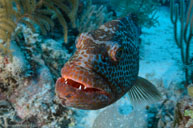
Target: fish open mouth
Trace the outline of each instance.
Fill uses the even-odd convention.
[[[60,82],[58,83],[62,83],[59,85],[66,86],[67,86],[75,89],[80,92],[89,93],[95,93],[104,95],[110,98],[111,97],[108,92],[107,92],[103,90],[98,88],[90,87],[86,86],[85,84],[80,81],[76,80],[74,80],[71,78],[60,78]]]
[[[87,85],[87,83],[83,83],[82,81],[71,78],[68,77],[68,78],[61,77],[57,80],[56,85],[56,94],[59,99],[60,99],[59,102],[66,106],[69,106],[84,109],[93,109],[93,110],[104,107],[105,106],[111,102],[112,96],[111,94],[102,89],[98,88],[92,87],[92,85]]]
[[[87,87],[83,84],[82,83],[68,78],[64,78],[64,83],[69,86],[73,86],[72,87],[77,89],[78,90],[84,91],[87,92],[105,92],[103,90],[96,88]]]
[[[63,105],[68,106],[84,109],[96,109],[101,108],[112,102],[113,102],[114,96],[108,82],[99,74],[98,74],[92,70],[93,71],[89,71],[83,67],[72,64],[70,65],[66,64],[63,68],[61,72],[61,77],[57,79],[55,87],[56,95],[60,100]]]

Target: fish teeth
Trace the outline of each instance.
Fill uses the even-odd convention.
[[[67,82],[67,78],[64,78],[65,82],[65,84],[69,83]]]
[[[79,89],[80,91],[82,88],[80,84]]]
[[[84,86],[84,90],[85,89],[88,87]]]

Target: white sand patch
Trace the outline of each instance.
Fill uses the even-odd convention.
[[[178,82],[183,80],[184,76],[184,74],[182,70],[182,66],[180,50],[175,43],[173,31],[173,25],[170,20],[170,16],[169,9],[167,8],[161,8],[162,12],[159,12],[159,16],[158,21],[159,19],[159,24],[155,27],[149,28],[151,29],[145,28],[142,30],[144,34],[141,36],[142,40],[142,51],[143,51],[141,55],[140,66],[139,75],[144,77],[144,76],[148,77],[146,76],[150,74],[152,76],[147,78],[151,80],[156,79],[162,79],[166,87],[171,81],[174,82]]]

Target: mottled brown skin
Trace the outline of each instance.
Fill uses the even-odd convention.
[[[81,34],[76,45],[76,51],[74,54],[64,66],[61,71],[61,75],[62,77],[57,80],[55,88],[56,88],[56,94],[61,101],[63,105],[83,109],[99,109],[111,104],[116,101],[124,95],[133,85],[137,78],[139,62],[138,59],[138,29],[132,21],[129,16],[119,20],[115,20],[107,23],[96,30],[88,33]]]
[[[63,78],[59,78],[56,83],[56,91],[59,98],[62,99],[62,104],[67,105],[65,106],[70,106],[82,109],[95,109],[102,108],[115,101],[111,99],[116,99],[112,92],[110,88],[111,86],[104,77],[97,73],[93,71],[91,61],[89,60],[85,62],[85,64],[86,68],[79,66],[82,62],[82,58],[78,56],[80,51],[79,52],[78,48],[74,55],[65,65],[62,69],[61,73]],[[90,43],[89,39],[87,39],[88,43],[84,42],[85,46],[83,47],[87,47],[87,51],[88,55],[92,56],[92,54],[97,54],[99,51],[102,52],[106,49],[101,45],[93,45],[92,47],[92,42],[90,46],[86,45]],[[65,84],[65,82],[64,78],[71,79],[87,87],[87,90],[80,90],[72,86],[69,86],[69,84]],[[81,74],[80,76],[73,74]],[[87,57],[86,55],[83,57]],[[82,46],[81,49],[83,49]],[[84,106],[87,105],[86,107]]]

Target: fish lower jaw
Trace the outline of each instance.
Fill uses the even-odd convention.
[[[85,88],[85,84],[82,83],[76,80],[73,80],[72,78],[62,77],[61,77],[57,80],[55,88],[56,94],[56,95],[59,99],[60,103],[66,106],[78,108],[83,109],[93,109],[93,110],[101,108],[111,103],[114,98],[113,97],[111,94],[101,89],[95,88],[90,87],[90,86]]]

